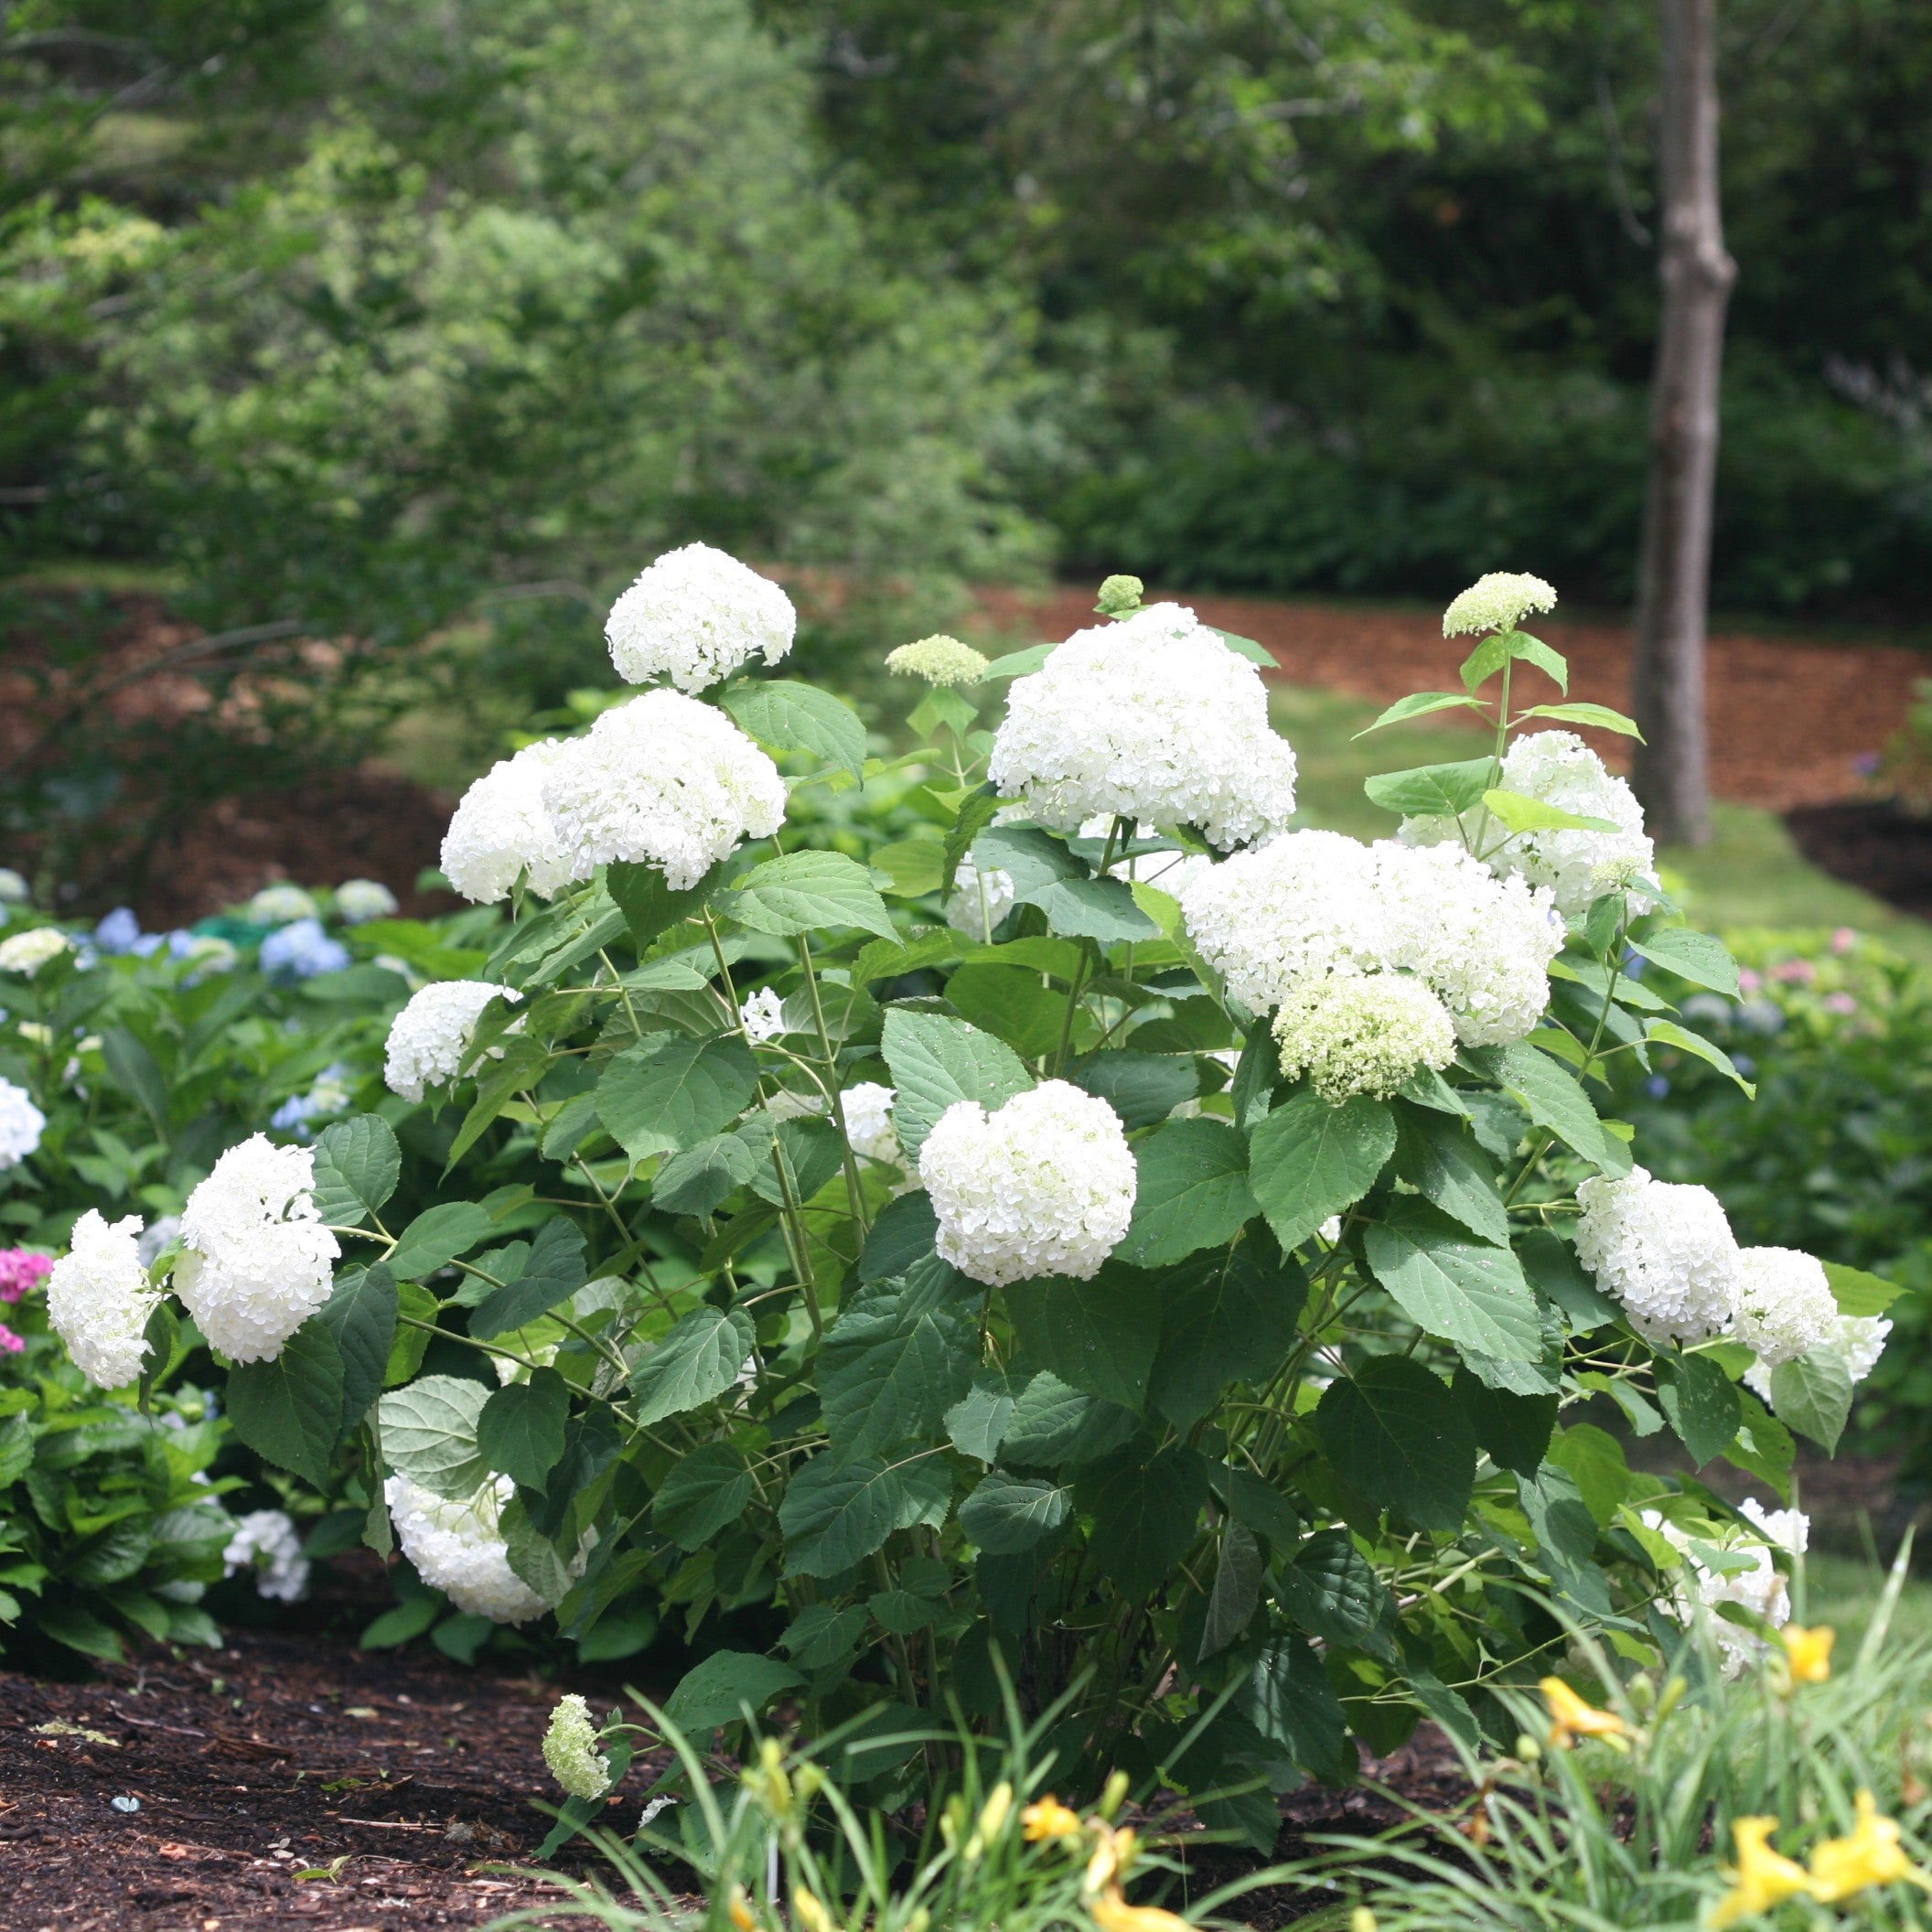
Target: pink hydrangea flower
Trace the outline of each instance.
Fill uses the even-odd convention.
[[[1830,941],[1831,950],[1836,954],[1843,954],[1852,950],[1857,943],[1858,935],[1854,929],[1849,927],[1841,927],[1834,930]]]
[[[52,1271],[54,1263],[51,1257],[25,1249],[0,1250],[0,1303],[14,1304],[40,1284]]]
[[[1854,996],[1848,993],[1840,991],[1826,994],[1821,1003],[1824,1009],[1835,1014],[1845,1015],[1855,1014],[1858,1009],[1858,1004]]]
[[[1818,968],[1810,960],[1795,959],[1781,962],[1772,969],[1772,976],[1776,979],[1788,983],[1810,984],[1818,978]]]
[[[1754,994],[1758,992],[1762,984],[1761,975],[1753,969],[1741,969],[1739,975],[1740,991],[1746,995]]]
[[[26,1341],[4,1324],[0,1324],[0,1353],[18,1354],[25,1351]]]

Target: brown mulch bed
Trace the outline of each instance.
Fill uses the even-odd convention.
[[[1868,891],[1899,909],[1924,918],[1932,918],[1932,821],[1909,815],[1889,800],[1848,800],[1833,803],[1805,806],[1789,811],[1785,818],[1796,845],[1812,864]]]
[[[135,1664],[102,1666],[95,1681],[62,1684],[0,1671],[0,1932],[231,1931],[297,1923],[327,1929],[470,1927],[558,1898],[555,1890],[491,1868],[529,1859],[550,1825],[531,1801],[554,1798],[539,1749],[554,1685],[456,1668],[428,1653],[358,1652],[312,1637],[234,1633],[221,1653],[152,1651]],[[634,1769],[617,1806],[633,1813],[649,1774]],[[333,1882],[293,1875],[345,1860]]]
[[[1854,761],[1882,749],[1905,717],[1916,679],[1932,675],[1932,655],[1895,645],[1808,641],[1725,632],[1710,639],[1708,671],[1713,790],[1723,799],[1777,810],[1849,797],[1862,789]],[[1467,640],[1444,641],[1438,618],[1429,613],[1178,592],[1208,622],[1260,641],[1273,653],[1285,679],[1385,703],[1419,690],[1454,689]],[[1629,709],[1630,632],[1626,625],[1567,619],[1560,610],[1536,621],[1535,631],[1571,660],[1571,697]],[[1042,595],[994,589],[982,594],[981,606],[1001,627],[1057,638],[1094,621],[1090,588],[1062,587]],[[1628,764],[1624,740],[1594,733],[1585,735],[1612,763]],[[1539,700],[1554,692],[1538,678]]]

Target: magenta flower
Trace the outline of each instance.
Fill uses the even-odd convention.
[[[25,1294],[38,1286],[52,1271],[54,1263],[51,1257],[27,1250],[16,1248],[0,1250],[0,1303],[16,1304]]]

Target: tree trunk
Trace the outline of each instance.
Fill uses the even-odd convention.
[[[1715,62],[1715,0],[1662,0],[1663,59],[1659,137],[1661,320],[1652,392],[1650,467],[1640,558],[1632,707],[1646,741],[1636,748],[1633,779],[1652,834],[1660,842],[1702,843],[1710,835],[1704,658],[1724,317],[1735,266],[1723,245],[1718,170],[1718,99]]]

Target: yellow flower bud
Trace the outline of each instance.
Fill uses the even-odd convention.
[[[1823,1683],[1831,1677],[1830,1659],[1836,1634],[1830,1626],[1817,1626],[1809,1629],[1788,1624],[1778,1632],[1785,1651],[1790,1681],[1793,1686]]]
[[[791,1899],[794,1916],[805,1932],[835,1932],[833,1922],[824,1905],[808,1889],[802,1886],[795,1886]]]
[[[1127,1795],[1130,1780],[1125,1771],[1117,1770],[1109,1776],[1098,1807],[1099,1816],[1110,1821],[1117,1814]]]
[[[1025,1808],[1021,1814],[1024,1838],[1029,1842],[1078,1837],[1081,1830],[1080,1820],[1076,1813],[1063,1805],[1050,1793]]]

